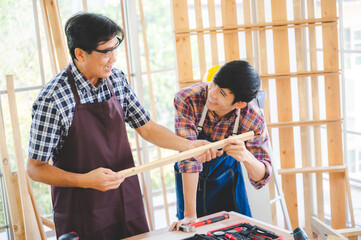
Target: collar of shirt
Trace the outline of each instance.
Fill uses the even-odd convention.
[[[84,75],[80,72],[72,60],[70,63],[70,64],[72,75],[73,73],[74,80],[79,91],[83,94],[87,93],[85,92],[90,92],[94,94],[97,94],[99,90],[105,82],[105,79],[101,78],[99,78],[99,83],[98,87],[96,87],[87,80]]]

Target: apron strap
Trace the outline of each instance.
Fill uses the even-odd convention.
[[[197,126],[197,127],[198,136],[201,131],[202,131],[203,126],[206,116],[208,109],[206,105],[205,105],[203,110],[202,113],[201,119]],[[237,116],[234,127],[232,132],[232,136],[235,135],[237,135],[239,125],[240,117],[240,109],[237,109]]]
[[[202,130],[203,126],[206,116],[206,115],[208,111],[208,109],[206,105],[205,105],[203,110],[202,113],[201,119],[197,126],[198,136],[199,134]]]
[[[240,109],[237,109],[237,116],[233,130],[232,135],[233,137],[233,135],[237,135],[239,125],[240,117]]]
[[[68,65],[67,70],[68,81],[69,81],[71,88],[72,91],[77,105],[80,105],[80,100],[75,84],[74,78],[71,71],[70,65]]]

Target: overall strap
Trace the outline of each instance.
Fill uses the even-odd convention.
[[[74,78],[71,71],[70,65],[68,65],[67,70],[68,81],[69,81],[71,88],[72,91],[75,99],[76,104],[79,105],[80,105],[80,100],[75,84]]]
[[[233,137],[233,135],[237,135],[239,125],[240,117],[240,109],[237,109],[237,116],[233,130],[232,135]]]
[[[199,134],[202,130],[203,126],[206,116],[206,115],[208,111],[208,109],[206,105],[205,105],[203,110],[202,113],[201,119],[197,126],[198,136]]]

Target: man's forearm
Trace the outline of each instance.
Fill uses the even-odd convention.
[[[199,173],[182,173],[183,188],[184,200],[184,217],[193,218],[197,217],[196,204],[197,190],[199,175]]]
[[[28,159],[27,171],[30,178],[36,181],[55,186],[66,187],[84,187],[80,180],[80,174],[73,173],[67,172],[51,165],[47,162],[43,162],[33,159]]]
[[[160,147],[179,151],[184,151],[189,149],[189,145],[191,144],[191,141],[176,135],[171,131],[163,126],[158,124],[151,120],[144,125],[136,129],[139,134],[146,140]]]

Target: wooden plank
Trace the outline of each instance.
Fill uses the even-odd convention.
[[[316,173],[341,172],[345,172],[346,168],[346,166],[344,165],[338,165],[340,166],[321,167],[310,167],[302,168],[284,169],[279,169],[278,172],[279,174],[284,175],[302,173]]]
[[[85,12],[89,11],[88,10],[87,0],[82,0],[83,11]]]
[[[273,29],[273,35],[275,68],[275,72],[290,72],[289,59],[288,29]],[[292,108],[291,87],[289,78],[276,79],[277,98],[278,120],[280,121],[292,121]],[[294,168],[295,166],[294,146],[293,133],[293,128],[279,128],[279,138],[280,154],[281,168]],[[289,176],[282,176],[282,183],[283,191],[285,194],[285,198],[292,226],[298,226],[297,190],[296,187],[296,178],[293,174]],[[272,21],[276,22],[279,21],[286,21],[287,17],[286,0],[280,0],[278,1],[271,1],[272,13]]]
[[[312,236],[311,227],[312,205],[311,180],[310,175],[306,173],[307,174],[303,174],[304,210],[304,214],[305,224],[304,229],[308,236]],[[300,121],[305,121],[309,120],[307,111],[309,103],[307,82],[305,77],[297,78],[299,113]],[[305,49],[307,49],[307,45],[304,41],[304,28],[295,28],[295,36],[296,56],[297,72],[302,72],[306,70],[305,67],[306,58],[305,53]],[[302,166],[304,168],[310,167],[311,152],[310,147],[311,149],[310,142],[311,138],[310,131],[309,127],[301,126],[300,129],[301,146]],[[293,0],[294,20],[301,20],[303,8],[301,0]]]
[[[45,3],[45,8],[48,14],[51,30],[51,32],[54,43],[55,50],[57,59],[58,69],[62,69],[66,67],[68,64],[68,53],[66,45],[62,28],[61,20],[60,16],[58,3],[57,0],[46,0]]]
[[[212,66],[218,65],[219,64],[218,55],[218,51],[217,36],[215,31],[211,31],[210,34],[211,46],[212,62]],[[215,8],[214,0],[208,0],[208,9],[209,23],[209,27],[212,28],[216,27]]]
[[[33,224],[35,221],[34,216],[32,210],[33,208],[30,201],[29,196],[29,191],[26,178],[27,176],[22,149],[21,138],[17,109],[13,79],[11,75],[7,75],[6,78],[8,97],[10,109],[10,114],[13,133],[14,146],[17,165],[19,182],[20,190],[20,194],[23,213],[25,230],[27,239],[40,239],[41,237],[39,232],[34,229]]]
[[[237,24],[226,26],[217,27],[201,28],[193,28],[191,29],[187,28],[183,28],[173,31],[178,35],[194,35],[208,33],[208,34],[215,31],[219,33],[226,33],[248,31],[255,31],[263,29],[267,30],[295,28],[304,28],[310,25],[318,26],[329,25],[337,25],[338,18],[325,18],[307,19],[299,20],[295,21],[295,20],[284,21],[284,20],[261,23],[247,24],[243,24],[241,25]]]
[[[240,59],[239,54],[239,49],[238,32],[223,32],[224,44],[225,58],[225,62],[228,62],[234,60],[238,60]],[[237,25],[237,17],[236,4],[236,0],[221,0],[222,17],[222,21],[223,27],[226,27],[233,26]]]
[[[252,37],[253,31],[248,31],[245,33],[246,47],[246,51],[247,61],[253,66],[254,66],[254,62],[253,45],[253,39]],[[243,4],[244,20],[244,24],[251,24],[251,11],[250,0],[243,0]]]
[[[345,193],[345,175],[341,173],[332,173],[330,176],[330,192],[331,214],[331,226],[336,229],[346,227],[346,211],[344,211],[346,204],[346,195],[340,193],[340,192]],[[323,47],[323,61],[325,70],[332,71],[339,69],[338,46],[338,30],[336,25],[326,25],[322,27]],[[334,118],[341,117],[340,81],[338,76],[325,76],[325,87],[326,109],[326,118]],[[330,166],[343,164],[342,135],[342,130],[341,125],[329,125],[327,129],[328,161]],[[322,17],[337,17],[336,0],[321,0],[321,13]]]
[[[152,111],[153,119],[156,123],[157,121],[156,106],[155,102],[151,73],[149,54],[148,43],[147,39],[145,22],[144,15],[142,0],[139,0],[139,5],[141,21],[143,39],[145,56],[146,62],[147,75],[149,91],[150,92],[150,96]],[[164,204],[164,208],[166,217],[167,225],[170,225],[169,209],[168,205],[167,194],[164,176],[164,171],[162,167],[160,169],[161,183],[163,196]],[[157,153],[159,160],[161,157],[161,152],[159,147],[157,147]]]
[[[29,193],[32,205],[34,212],[37,225],[37,227],[41,236],[41,239],[44,240],[46,239],[45,233],[42,224],[43,226],[42,222],[37,206],[36,202],[32,189],[28,175],[26,175],[26,177]]]
[[[266,76],[268,75],[268,62],[267,45],[266,30],[261,28],[258,32],[258,36],[259,56],[257,59],[260,63],[258,65],[260,69],[258,71],[261,78],[262,85],[261,89],[266,92],[267,99],[264,103],[264,110],[263,108],[266,123],[268,124],[271,122],[270,115],[270,99],[269,82],[269,78],[262,78],[261,75]],[[256,0],[256,12],[258,21],[257,23],[261,24],[265,24],[265,17],[264,0]],[[269,184],[270,198],[275,200],[276,196],[276,192],[275,183],[274,177],[278,177],[273,174],[273,178],[271,179]],[[271,205],[272,224],[277,226],[277,219],[276,204]],[[272,133],[273,132],[269,131],[269,136],[270,142],[272,138]],[[276,159],[272,159],[273,163]],[[270,146],[271,148],[271,142]]]
[[[198,54],[200,71],[200,76],[202,79],[206,72],[206,60],[204,39],[204,35],[202,33],[201,35],[197,35],[198,50]],[[195,17],[196,21],[196,27],[198,28],[202,28],[203,26],[202,13],[202,9],[201,0],[194,0]]]
[[[254,137],[254,133],[252,131],[234,136],[215,142],[193,149],[181,152],[158,160],[135,167],[123,170],[118,172],[123,174],[127,177],[135,175],[142,172],[148,171],[152,169],[170,164],[193,157],[195,157],[201,154],[207,150],[211,148],[215,148],[217,149],[222,148],[227,145],[227,140],[232,139],[236,139],[244,141],[250,140]]]
[[[53,40],[51,37],[51,31],[50,26],[48,13],[46,9],[45,2],[47,0],[41,0],[40,3],[41,8],[42,12],[44,25],[46,34],[46,38],[49,51],[51,64],[52,70],[53,75],[56,75],[60,70],[57,65],[56,60],[55,54],[53,46],[54,46]]]
[[[11,227],[13,230],[15,240],[21,239],[25,239],[25,231],[23,214],[21,204],[18,208],[17,200],[20,196],[16,191],[16,187],[13,182],[9,156],[8,153],[6,139],[4,123],[3,118],[1,113],[0,116],[0,151],[2,170],[5,186],[6,192],[7,202],[9,209],[9,214],[11,221]],[[10,78],[7,75],[6,78]]]
[[[337,118],[335,119],[331,119],[313,120],[301,121],[297,121],[291,122],[293,121],[284,122],[272,123],[268,124],[268,127],[271,128],[282,128],[286,127],[305,126],[311,126],[323,125],[338,124],[342,124],[343,119],[341,118]]]
[[[191,51],[190,36],[185,35],[181,36],[176,34],[175,37],[176,52],[177,62],[177,69],[179,85],[183,82],[193,81],[193,75],[192,60]],[[189,29],[188,10],[187,1],[181,0],[172,0],[173,16],[174,31],[181,29]],[[191,83],[185,85],[191,85]]]
[[[310,58],[310,67],[311,71],[317,71],[317,61],[316,38],[316,30],[314,25],[310,25],[308,29],[309,40]],[[323,183],[322,174],[316,173],[316,181],[317,203],[317,216],[321,221],[325,221],[324,214],[324,208]],[[320,114],[319,107],[320,109],[319,98],[319,93],[318,80],[317,76],[311,76],[312,96],[312,119],[316,120],[320,119]],[[314,126],[313,130],[314,138],[314,150],[315,166],[317,167],[322,166],[321,143],[321,133],[320,126]],[[314,0],[307,0],[307,13],[310,19],[315,17]]]
[[[335,231],[340,234],[341,234],[346,237],[356,236],[360,236],[361,234],[361,228],[347,228],[343,229],[339,229]]]
[[[338,239],[347,240],[347,238],[340,234],[332,228],[320,220],[316,217],[313,216],[311,219],[312,232],[318,235],[318,237],[322,238],[323,239],[328,239],[329,236],[336,236],[337,238]]]
[[[45,227],[46,226],[54,231],[55,231],[55,224],[53,222],[46,218],[42,217],[41,218],[42,223]]]

